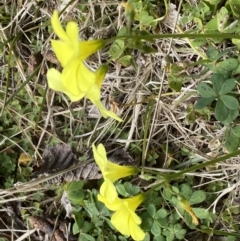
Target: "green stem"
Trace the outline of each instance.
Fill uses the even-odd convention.
[[[236,34],[222,33],[214,33],[202,34],[192,33],[185,34],[187,33],[183,33],[181,34],[167,34],[149,35],[125,35],[117,36],[113,38],[106,40],[106,43],[111,43],[117,39],[138,39],[151,41],[155,39],[177,38],[214,38],[233,39],[240,39],[240,35]]]
[[[177,173],[171,174],[166,175],[166,178],[170,181],[175,179],[180,178],[186,173],[195,171],[211,165],[213,165],[219,162],[221,162],[233,157],[237,157],[235,156],[240,155],[240,150],[238,150],[234,152],[218,158],[205,162],[201,163],[202,164],[195,165],[187,169],[181,171]]]

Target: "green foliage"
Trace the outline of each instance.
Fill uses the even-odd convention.
[[[217,120],[221,121],[224,125],[228,125],[229,124],[236,119],[237,116],[239,112],[239,103],[236,97],[232,96],[231,93],[234,88],[235,88],[236,84],[236,79],[233,78],[225,79],[223,75],[221,74],[213,74],[210,80],[212,82],[212,86],[211,86],[205,82],[203,82],[199,83],[197,88],[199,93],[201,97],[198,101],[195,106],[196,109],[201,109],[209,105],[215,100],[216,100],[215,111],[215,115]]]
[[[218,4],[222,1],[218,0],[208,0],[204,1],[201,1],[195,6],[189,3],[183,4],[183,16],[181,20],[182,25],[186,25],[188,23],[192,21],[197,25],[193,32],[198,33],[240,33],[240,28],[239,11],[239,1],[234,0],[234,1],[231,0],[225,1],[225,5],[221,6]],[[199,47],[203,45],[208,43],[207,39],[200,38],[196,38],[191,41],[194,47]],[[225,39],[217,38],[213,38],[210,40],[214,43],[220,43]],[[239,41],[232,39],[232,43],[236,45],[239,49]],[[236,18],[233,22],[232,18],[232,14]]]
[[[75,182],[71,182],[64,185],[64,189],[67,193],[67,196],[70,202],[74,204],[82,204],[83,200],[85,196],[85,192],[82,189],[85,183],[84,181],[73,181]]]
[[[154,240],[174,240],[176,239],[183,240],[187,231],[185,227],[180,223],[181,216],[179,216],[179,213],[186,218],[189,227],[194,228],[191,217],[186,210],[182,208],[180,204],[181,200],[186,199],[191,206],[202,203],[206,200],[206,193],[201,190],[194,191],[188,184],[184,183],[179,186],[175,185],[172,186],[168,185],[163,185],[162,194],[163,199],[161,203],[154,204],[149,201],[147,196],[145,208],[147,210],[140,215],[143,221],[141,227],[152,235],[154,236]],[[195,214],[197,218],[203,221],[205,220],[209,222],[208,226],[213,220],[210,212],[203,208],[197,208],[191,208]],[[150,195],[155,195],[156,193],[154,190]]]
[[[232,127],[232,123],[236,120],[239,114],[239,102],[237,94],[233,91],[237,88],[236,87],[238,80],[233,76],[239,73],[239,60],[235,58],[229,58],[225,60],[221,61],[221,58],[229,52],[227,51],[220,52],[213,47],[209,47],[206,53],[210,61],[211,62],[204,63],[204,65],[214,72],[212,75],[209,82],[200,82],[197,87],[197,89],[201,97],[200,98],[195,105],[195,110],[202,110],[205,108],[214,109],[215,116],[217,120],[221,122],[226,128],[223,141],[226,148],[229,152],[236,151],[240,143],[239,134],[238,126]]]

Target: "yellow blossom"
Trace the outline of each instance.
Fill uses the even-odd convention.
[[[145,235],[144,231],[138,226],[141,224],[141,220],[139,216],[135,213],[136,208],[144,201],[145,197],[145,195],[141,193],[131,198],[121,199],[117,197],[115,199],[113,202],[109,202],[108,198],[101,195],[98,195],[98,200],[104,203],[109,210],[115,211],[111,219],[111,222],[116,229],[121,233],[124,235],[131,236],[134,240],[139,241],[144,239]],[[117,193],[115,188],[115,196],[117,196]]]
[[[103,145],[99,144],[97,147],[93,144],[92,146],[93,150],[94,158],[102,173],[104,180],[105,180],[100,189],[100,194],[104,196],[108,196],[109,200],[114,201],[117,195],[114,191],[115,191],[115,186],[114,188],[113,182],[114,182],[119,179],[125,177],[135,174],[139,171],[136,167],[128,166],[121,166],[108,160],[106,155],[106,151]]]
[[[62,66],[63,67],[65,67],[70,60],[77,57],[79,61],[83,61],[92,54],[94,53],[105,46],[105,41],[101,39],[97,40],[83,41],[79,41],[78,36],[78,27],[76,23],[71,21],[67,24],[65,32],[59,20],[58,13],[56,10],[53,13],[51,20],[51,23],[54,31],[59,38],[61,40],[51,40],[51,43],[54,51],[56,55]]]
[[[103,80],[107,71],[107,66],[103,65],[95,72],[89,70],[83,62],[85,59],[105,45],[105,40],[79,41],[78,38],[78,29],[77,24],[73,22],[69,22],[66,27],[66,32],[62,27],[59,21],[57,10],[56,12],[55,10],[51,19],[52,26],[56,34],[61,40],[51,40],[53,49],[63,68],[62,73],[52,68],[47,72],[47,79],[50,88],[56,91],[60,91],[68,95],[71,101],[77,101],[85,97],[89,99],[92,103],[98,107],[103,117],[111,117],[119,121],[123,121],[115,113],[106,109],[100,101],[100,91]]]
[[[47,73],[47,78],[49,86],[51,89],[65,93],[70,99],[72,101],[77,101],[85,97],[89,99],[92,103],[98,107],[101,114],[104,118],[109,116],[119,121],[122,121],[122,119],[118,117],[115,113],[106,109],[103,105],[100,100],[100,93],[101,85],[104,79],[105,75],[107,71],[107,66],[103,65],[95,72],[93,72],[87,68],[83,62],[78,60],[78,58],[72,58],[65,67],[61,73],[57,70],[53,68],[49,69]]]

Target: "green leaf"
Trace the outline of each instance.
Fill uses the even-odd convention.
[[[154,222],[151,229],[151,233],[155,236],[159,236],[161,233],[161,228],[157,222],[155,220]]]
[[[81,190],[83,187],[85,183],[83,180],[79,180],[81,181],[76,181],[70,182],[64,185],[64,190],[66,190],[68,192]]]
[[[68,192],[67,195],[70,202],[74,204],[79,204],[83,203],[83,201],[85,197],[85,191],[81,190],[76,191]]]
[[[223,84],[221,89],[219,93],[221,94],[219,95],[224,95],[232,91],[236,85],[236,79],[232,78],[228,79],[223,83]]]
[[[239,63],[240,62],[236,59],[234,58],[230,58],[228,59],[227,59],[218,63],[216,67],[216,70],[221,72],[222,70],[220,69],[224,69],[226,72],[230,72],[234,70],[238,67]]]
[[[171,73],[168,77],[168,83],[169,87],[175,91],[180,91],[182,86],[182,82],[181,79],[172,74]]]
[[[239,113],[239,109],[234,109],[236,110],[229,110],[229,113],[227,119],[226,119],[223,121],[221,121],[225,126],[229,125],[231,123],[238,117]]]
[[[125,44],[124,40],[118,39],[114,41],[111,46],[109,50],[110,57],[111,56],[114,58],[112,59],[116,59],[120,57],[124,51]]]
[[[167,217],[168,213],[166,209],[162,208],[158,210],[155,215],[155,219],[162,219]]]
[[[204,201],[205,201],[206,197],[206,193],[204,191],[200,190],[194,192],[193,193],[189,201],[190,206],[191,205],[200,203]]]
[[[147,211],[148,212],[150,216],[154,218],[156,213],[156,209],[155,205],[151,204],[149,206],[148,204]]]
[[[140,216],[142,220],[141,227],[146,231],[147,231],[151,230],[153,223],[153,218],[147,213],[149,212],[144,212],[144,213],[140,215]]]
[[[79,239],[77,240],[82,241],[95,241],[95,238],[90,235],[85,233],[81,233],[79,236]]]
[[[119,194],[123,196],[123,197],[127,197],[128,194],[125,188],[124,184],[118,184],[117,183],[116,188]]]
[[[207,49],[206,54],[209,60],[210,59],[211,61],[215,61],[218,60],[218,56],[219,52],[215,47],[211,46]]]
[[[165,237],[161,235],[157,236],[154,236],[153,241],[166,241]]]
[[[208,83],[202,82],[198,84],[197,88],[200,95],[205,98],[216,97],[217,95],[217,94],[214,89],[207,84]]]
[[[174,234],[172,230],[171,231],[169,230],[165,230],[164,232],[163,230],[163,235],[166,236],[166,240],[169,241],[173,241],[174,239]]]
[[[83,213],[79,212],[77,212],[74,216],[75,222],[73,228],[73,233],[74,235],[80,232],[81,229],[84,223],[84,218]]]
[[[188,200],[189,200],[193,192],[192,188],[187,184],[182,184],[180,187],[181,192],[180,192],[182,196],[186,198]]]
[[[226,107],[231,110],[234,110],[239,108],[239,104],[238,100],[234,97],[229,95],[222,95],[220,98]]]
[[[221,99],[220,98],[217,102],[215,109],[215,116],[217,120],[222,121],[226,120],[229,114],[229,109],[226,107]]]
[[[240,39],[232,39],[232,43],[237,46],[238,50],[240,50]]]
[[[131,55],[126,55],[122,57],[117,60],[117,62],[121,64],[126,67],[130,66],[131,65],[131,61],[132,59]]]
[[[209,211],[203,208],[192,208],[193,211],[197,217],[197,218],[202,219],[208,219],[209,215]]]
[[[142,10],[139,15],[139,18],[140,24],[145,25],[150,25],[154,20],[153,16],[150,16],[148,12],[149,11],[143,10]]]
[[[229,3],[233,14],[236,18],[240,18],[240,13],[239,15],[240,11],[240,4],[239,0],[233,0],[229,1]]]
[[[239,139],[240,137],[240,126],[236,126],[231,129],[231,130],[234,135],[236,135]]]
[[[239,20],[234,20],[236,21],[231,22],[229,25],[224,28],[223,32],[226,33],[232,33],[239,32],[240,28],[240,24]]]
[[[125,182],[124,185],[125,189],[127,193],[133,196],[137,194],[137,192],[138,194],[140,190],[139,186],[133,185],[131,185],[133,184],[129,182]]]
[[[240,140],[231,130],[227,129],[225,133],[224,139],[225,139],[224,143],[225,147],[227,150],[227,151],[231,153],[232,152],[236,151],[238,149]]]
[[[223,75],[219,74],[213,74],[211,78],[211,81],[213,85],[213,89],[218,93],[219,93],[225,81],[225,77],[224,79]]]
[[[182,229],[178,231],[178,233],[177,231],[175,235],[178,240],[180,240],[184,239],[185,235],[187,231],[186,229]]]
[[[164,199],[169,200],[171,200],[172,196],[172,193],[168,190],[170,189],[165,188],[164,190],[163,188],[163,195]]]
[[[191,41],[191,42],[194,47],[200,47],[207,43],[207,42],[206,38],[196,38],[192,40]]]
[[[195,105],[195,109],[201,109],[211,104],[216,98],[217,97],[212,97],[206,98],[200,97]]]
[[[229,14],[227,8],[224,7],[223,6],[217,14],[216,17],[217,17],[217,21],[218,29],[220,32],[224,32],[223,31],[227,25],[229,17]]]

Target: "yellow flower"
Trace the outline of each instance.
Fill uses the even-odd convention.
[[[94,158],[102,173],[104,180],[105,180],[100,189],[100,194],[104,196],[108,196],[109,200],[114,201],[115,197],[116,198],[117,194],[114,193],[115,189],[113,182],[114,182],[119,179],[125,177],[135,174],[139,171],[136,167],[128,166],[121,166],[112,162],[108,160],[106,155],[106,151],[103,145],[99,144],[97,147],[93,144],[92,146],[93,150]]]
[[[79,61],[83,61],[92,54],[94,53],[105,46],[105,41],[101,39],[97,40],[83,41],[79,41],[78,36],[78,27],[76,23],[74,22],[69,22],[66,27],[66,31],[64,31],[63,27],[62,27],[58,17],[58,12],[55,10],[52,15],[51,22],[53,29],[56,34],[60,39],[61,40],[51,40],[51,43],[54,51],[56,55],[62,66],[63,67],[65,67],[70,60],[77,57]]]
[[[122,119],[118,117],[115,113],[106,109],[103,105],[100,100],[100,93],[101,85],[104,79],[105,75],[107,71],[107,66],[103,65],[95,72],[93,72],[86,67],[84,63],[77,58],[72,58],[67,64],[61,73],[54,68],[48,69],[47,76],[48,84],[51,89],[65,93],[70,99],[72,101],[77,101],[85,97],[89,99],[92,103],[96,105],[101,113],[101,115],[105,118],[109,116],[119,121],[122,121]]]
[[[145,198],[144,194],[141,193],[131,198],[121,199],[117,197],[115,198],[114,202],[109,202],[108,198],[101,195],[98,195],[98,200],[104,203],[108,209],[113,210],[111,211],[116,211],[113,215],[111,219],[111,222],[116,229],[121,233],[128,236],[131,235],[134,240],[139,241],[144,239],[145,235],[144,231],[138,226],[141,224],[141,220],[139,216],[135,213],[136,208],[143,202]],[[116,195],[117,195],[116,188],[115,190]]]

